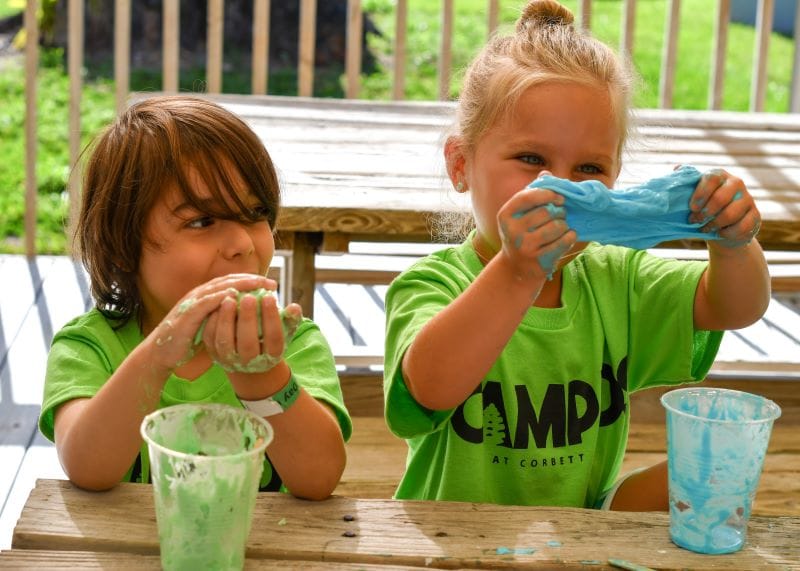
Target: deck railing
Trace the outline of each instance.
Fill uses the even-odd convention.
[[[26,41],[26,124],[25,245],[28,256],[35,255],[35,232],[37,185],[35,171],[36,155],[36,72],[38,65],[37,41]],[[68,0],[68,72],[70,80],[69,129],[70,165],[76,165],[80,151],[80,116],[82,81],[85,0]],[[756,36],[751,80],[750,111],[763,111],[767,82],[767,63],[775,0],[757,0]],[[132,0],[115,0],[114,45],[114,74],[117,110],[124,109],[129,93]],[[665,21],[658,104],[659,108],[671,108],[673,104],[681,0],[667,0],[667,17]],[[716,0],[716,22],[713,33],[708,109],[720,109],[723,93],[731,0]],[[268,83],[270,0],[254,0],[251,90],[253,94],[267,94]],[[314,56],[317,1],[300,0],[298,60],[298,96],[311,96],[314,82]],[[222,90],[224,0],[208,0],[207,52],[205,85],[208,93],[218,93]],[[361,0],[348,0],[345,67],[345,97],[359,98],[363,19]],[[179,73],[179,20],[180,0],[163,0],[163,92],[177,92]],[[453,0],[441,0],[441,20],[438,65],[438,98],[448,98],[452,66],[452,41],[455,13]],[[408,0],[396,0],[392,95],[394,100],[404,100],[407,46]],[[620,27],[620,51],[633,55],[637,0],[623,0]],[[789,111],[800,112],[800,9],[795,20],[794,56]],[[40,0],[28,0],[25,13],[26,38],[39,38],[36,14]],[[486,26],[488,36],[497,30],[500,0],[486,0]],[[578,0],[576,13],[578,25],[591,30],[592,0]],[[68,187],[71,209],[78,205],[78,177],[71,176]]]

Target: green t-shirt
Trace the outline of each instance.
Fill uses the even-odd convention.
[[[695,291],[706,264],[662,259],[643,251],[593,244],[563,269],[562,306],[554,309],[531,307],[492,368],[470,397],[453,410],[433,411],[420,406],[409,392],[401,373],[402,357],[422,327],[472,283],[483,268],[468,240],[464,244],[432,254],[399,276],[391,285],[386,296],[385,413],[390,430],[407,441],[409,448],[406,470],[396,492],[397,498],[451,500],[504,504],[594,507],[600,503],[617,478],[626,446],[629,424],[629,393],[647,387],[702,380],[712,364],[723,333],[693,330],[693,307]]]
[[[96,308],[69,322],[54,337],[48,357],[43,402],[38,426],[45,437],[54,441],[54,414],[59,405],[76,398],[89,398],[95,395],[112,374],[139,343],[143,342],[143,335],[134,318],[117,330]],[[313,397],[329,405],[335,413],[345,439],[349,439],[352,429],[352,423],[344,403],[333,356],[329,346],[316,324],[304,318],[285,350],[285,359],[298,383]],[[171,374],[162,390],[159,408],[182,403],[218,403],[242,407],[224,370],[215,363],[197,379],[190,381]],[[122,481],[149,481],[149,462],[146,444],[143,443],[139,455]],[[277,489],[281,481],[273,471],[270,462],[265,458],[261,489]]]

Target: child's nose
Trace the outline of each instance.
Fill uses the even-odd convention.
[[[225,256],[230,258],[242,255],[248,255],[254,251],[255,246],[249,226],[235,221],[229,221],[225,223],[226,228],[221,237],[220,249]]]

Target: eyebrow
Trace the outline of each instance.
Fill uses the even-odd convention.
[[[183,211],[190,210],[196,210],[208,212],[212,212],[213,210],[211,206],[216,204],[219,201],[209,198],[207,199],[199,199],[195,202],[199,205],[193,204],[187,201],[181,203],[171,209],[171,214],[177,215]]]

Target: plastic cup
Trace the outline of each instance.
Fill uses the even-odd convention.
[[[670,537],[679,546],[698,553],[719,554],[739,551],[746,541],[746,531],[773,424],[782,412],[775,403],[763,397],[739,391],[710,388],[688,388],[670,391],[660,398],[666,410],[670,521]]]
[[[182,404],[160,409],[145,417],[141,426],[141,434],[148,445],[159,536],[161,561],[163,569],[240,569],[244,566],[245,549],[262,472],[265,449],[273,437],[272,428],[264,419],[246,410],[219,404]]]

